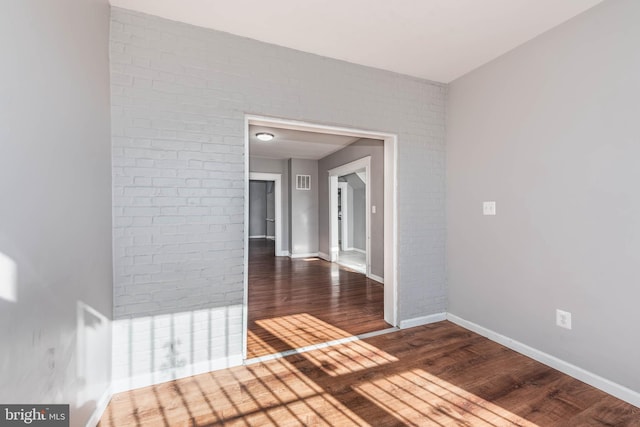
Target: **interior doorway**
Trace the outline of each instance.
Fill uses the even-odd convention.
[[[250,180],[249,187],[249,206],[250,214],[249,229],[250,239],[263,238],[271,240],[275,240],[275,212],[274,181]]]
[[[246,199],[250,201],[246,205],[247,212],[245,216],[247,227],[245,227],[245,233],[247,238],[265,238],[274,241],[274,256],[282,256],[282,175],[273,173],[249,173],[247,185],[248,193]],[[255,196],[255,201],[262,206],[256,206],[256,209],[251,209]],[[256,193],[251,193],[253,188]],[[259,230],[253,233],[251,233],[255,230]],[[248,239],[245,243],[248,245]]]
[[[377,140],[379,151],[381,170],[376,176],[384,176],[384,181],[376,186],[385,192],[376,197],[384,200],[384,217],[380,215],[378,221],[384,221],[384,245],[380,239],[385,254],[376,254],[377,265],[384,264],[384,287],[381,280],[376,281],[332,263],[325,262],[334,252],[338,258],[341,247],[346,250],[354,248],[356,237],[352,235],[347,221],[333,238],[327,223],[337,222],[337,196],[338,182],[348,183],[349,179],[358,179],[362,182],[360,190],[367,192],[366,180],[369,174],[366,166],[334,175],[336,198],[328,197],[331,182],[327,182],[326,168],[320,176],[314,177],[313,173],[296,169],[308,166],[303,162],[285,162],[283,167],[278,166],[278,162],[268,161],[268,155],[263,155],[261,164],[264,169],[283,169],[284,187],[274,184],[289,199],[309,195],[319,190],[326,201],[310,211],[294,211],[285,198],[283,209],[288,209],[286,221],[289,257],[261,258],[255,257],[259,262],[253,262],[249,272],[249,227],[245,227],[245,281],[243,326],[244,330],[244,357],[247,358],[247,342],[253,339],[252,348],[256,342],[272,349],[304,347],[305,341],[296,341],[298,337],[290,333],[307,324],[316,335],[326,333],[329,338],[338,336],[343,333],[356,335],[388,328],[397,325],[397,282],[396,205],[396,150],[397,140],[396,135],[255,116],[245,116],[245,148],[246,152],[245,161],[246,172],[245,201],[249,198],[249,184],[251,179],[258,179],[249,167],[249,152],[250,126],[270,128],[276,134],[284,129],[336,138],[352,137],[355,142],[363,139]],[[317,299],[309,306],[298,306],[299,314],[292,314],[277,310],[278,306],[273,306],[275,299],[290,296],[292,292],[300,293],[299,274],[303,269],[315,277],[322,277],[330,291],[322,297],[327,299],[327,307],[340,306],[338,298],[351,292],[344,288],[361,281],[359,288],[369,297],[370,286],[376,288],[379,296],[377,320],[370,316],[365,320],[376,324],[380,321],[379,327],[360,332],[349,330],[359,328],[359,321],[352,316],[340,316],[322,321],[325,311],[319,316],[312,313],[322,302]],[[297,215],[296,220],[319,210],[324,217],[326,233],[320,233],[326,240],[323,244],[327,253],[307,254],[301,251],[294,253],[297,249],[292,240],[293,215]],[[253,286],[252,301],[259,301],[273,313],[268,316],[255,315],[256,307],[254,303],[250,332],[248,328],[249,320],[249,276],[255,281],[265,281],[270,274],[273,278],[256,293],[257,286]],[[364,245],[365,259],[370,250],[370,222],[367,218],[371,211],[370,197],[365,197],[365,222]],[[301,174],[311,184],[311,192],[303,193],[308,188],[296,188]],[[249,224],[249,205],[245,203],[245,223]],[[318,190],[312,184],[320,180],[325,188]],[[362,279],[346,278],[345,274],[354,274]],[[309,286],[310,291],[315,297],[317,286]],[[370,312],[368,308],[360,308],[359,314]],[[315,141],[309,145],[308,151],[315,149]],[[365,274],[371,262],[365,261]],[[341,231],[346,238],[338,242]],[[329,219],[335,210],[336,221]],[[269,129],[260,129],[255,132],[269,132]],[[349,204],[347,186],[345,201]],[[261,249],[256,247],[253,253],[257,254]],[[294,290],[291,283],[298,283]],[[355,224],[350,228],[355,232]],[[367,301],[363,296],[359,301]],[[252,138],[251,144],[257,144]],[[349,177],[352,172],[357,175]]]
[[[371,206],[370,185],[367,185],[367,178],[370,174],[371,158],[368,156],[340,166],[329,171],[330,223],[330,236],[331,260],[363,274],[371,279]]]

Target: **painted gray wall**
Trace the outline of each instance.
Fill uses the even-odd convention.
[[[281,184],[283,187],[281,191],[282,239],[281,248],[282,251],[289,251],[289,196],[288,185],[289,179],[288,164],[288,160],[284,159],[270,159],[254,157],[250,157],[249,164],[250,172],[274,173],[281,174]]]
[[[249,190],[249,236],[266,236],[267,198],[265,181],[250,181]]]
[[[371,273],[380,277],[384,278],[384,146],[382,141],[363,138],[335,153],[324,158],[319,161],[319,172],[321,179],[319,185],[320,208],[319,213],[319,251],[329,255],[329,226],[328,171],[342,165],[371,155],[371,177],[366,178],[371,187],[371,205],[377,208],[376,214],[371,213]],[[434,230],[426,231],[426,224],[434,220],[434,216],[438,216],[435,212],[428,214],[424,212],[425,224],[418,225],[419,218],[414,218],[417,228],[433,237],[429,244],[441,244],[440,240],[435,238]],[[439,269],[435,267],[427,273],[432,279]],[[444,295],[435,297],[442,305],[444,311]],[[432,290],[440,289],[444,293],[444,278],[443,282]],[[409,234],[404,236],[402,241],[414,238]],[[405,175],[399,167],[398,176]],[[444,174],[444,167],[442,163],[440,173]],[[425,155],[424,161],[431,164],[426,158],[430,157]],[[404,215],[411,214],[406,211]],[[404,185],[414,186],[408,183]],[[417,185],[415,191],[419,191]],[[440,237],[444,240],[444,234]],[[434,184],[431,180],[429,185]],[[398,260],[400,266],[402,261]],[[414,315],[407,318],[418,316]]]
[[[353,247],[362,250],[366,250],[366,197],[364,188],[354,189],[353,194]]]
[[[270,238],[275,238],[275,222],[271,220],[275,220],[275,181],[271,181],[266,183],[266,218],[270,220],[266,222],[266,236]]]
[[[290,217],[291,226],[290,231],[290,241],[291,255],[314,254],[318,253],[318,160],[289,159],[290,171],[290,192],[291,196]],[[311,175],[310,190],[296,190],[296,175]]]
[[[0,192],[2,196],[0,204],[0,287],[5,290],[15,284],[16,300],[0,298],[0,403],[70,403],[72,426],[85,425],[108,388],[111,362],[112,272],[110,126],[108,44],[109,40],[109,7],[107,1],[60,0],[56,1],[21,0],[4,3],[0,15],[0,48],[4,62],[0,70]],[[5,281],[6,266],[15,262],[17,282]]]
[[[398,316],[400,320],[441,312],[445,309],[444,122],[446,86],[440,84],[309,54],[113,7],[111,35],[112,128],[114,151],[114,311],[118,322],[114,329],[115,378],[123,378],[122,387],[154,382],[171,376],[193,374],[206,365],[207,369],[238,363],[241,358],[244,244],[244,114],[248,113],[398,134]],[[176,319],[175,312],[187,316],[203,311],[216,318],[225,327],[209,328],[208,323],[184,323],[185,331],[173,337],[183,339],[173,360],[185,360],[185,368],[171,367],[155,375],[146,359],[167,360],[151,346],[151,331],[159,332],[153,317]],[[209,333],[210,341],[199,353],[187,353],[191,337]],[[131,329],[141,328],[136,341],[130,346]],[[172,340],[156,338],[157,346],[170,345]]]
[[[347,228],[348,232],[348,242],[351,246],[354,239],[354,214],[348,216],[347,220],[348,224]],[[347,206],[350,211],[353,211],[354,201],[354,192],[353,187],[349,186],[347,188]]]
[[[450,87],[447,129],[447,191],[449,312],[534,347],[636,391],[640,391],[640,311],[637,306],[640,299],[640,194],[638,189],[640,149],[640,49],[640,1],[620,0],[605,2],[477,70],[453,82]],[[554,326],[557,307],[573,314],[573,329],[569,331]],[[497,217],[482,216],[482,200],[497,200]]]

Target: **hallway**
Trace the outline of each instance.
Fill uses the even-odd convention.
[[[249,309],[247,351],[247,359],[384,329],[392,327],[383,320],[383,285],[345,267],[316,258],[292,259],[285,257],[274,257],[274,242],[266,239],[249,239]]]

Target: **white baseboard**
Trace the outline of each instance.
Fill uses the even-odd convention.
[[[358,248],[351,247],[346,250],[348,251],[353,251],[358,252],[364,254],[366,254],[366,251]]]
[[[269,240],[274,240],[275,242],[275,236],[267,236],[269,235],[265,236],[265,238]]]
[[[117,393],[157,384],[204,373],[242,365],[243,361],[242,355],[229,356],[217,359],[193,363],[176,369],[177,373],[168,377],[166,373],[162,372],[151,372],[131,377],[118,379],[114,379],[112,383],[112,393]]]
[[[96,408],[89,419],[86,424],[87,427],[94,427],[97,425],[108,406],[113,395],[110,385],[105,391],[96,404]]]
[[[369,277],[371,279],[381,283],[384,284],[384,278],[381,277],[373,274],[369,274],[368,278]]]
[[[305,253],[289,254],[290,258],[306,258],[319,257],[319,253],[317,252],[313,252],[315,253]]]
[[[275,256],[286,256],[286,257],[290,256],[290,255],[289,251],[280,251],[276,253]]]
[[[640,393],[639,393],[572,364],[556,357],[548,354],[474,323],[461,318],[448,312],[445,317],[450,321],[464,328],[472,331],[504,346],[577,379],[616,397],[640,408]]]
[[[265,238],[268,236],[264,235],[253,235],[248,237],[250,238],[248,239],[254,239]]]
[[[399,328],[402,329],[414,327],[446,320],[447,319],[447,315],[446,311],[441,313],[438,313],[405,320],[401,320],[399,323]]]
[[[318,257],[326,261],[331,262],[331,260],[330,255],[327,254],[323,252],[318,252]]]
[[[337,259],[337,258],[339,254],[340,250],[341,249],[337,246],[330,248],[330,255],[334,258],[332,259]]]

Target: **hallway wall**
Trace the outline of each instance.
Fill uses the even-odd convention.
[[[290,240],[291,256],[302,256],[317,255],[318,251],[318,183],[319,179],[318,170],[318,161],[314,160],[294,159],[289,159],[289,197],[290,203],[289,208],[290,228],[289,232]],[[296,188],[296,175],[308,175],[311,177],[309,190],[300,190]]]
[[[267,232],[266,222],[267,212],[267,204],[266,181],[255,181],[251,180],[249,184],[249,237],[265,237]]]

